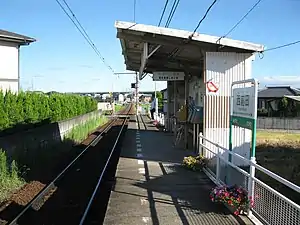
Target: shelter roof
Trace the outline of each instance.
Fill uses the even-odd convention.
[[[19,34],[4,30],[1,30],[0,28],[0,40],[16,43],[20,44],[20,45],[24,44],[28,44],[32,42],[33,42],[37,41],[33,38]]]
[[[205,52],[225,52],[248,53],[260,52],[265,49],[262,45],[246,42],[213,36],[175,29],[154,26],[134,23],[130,22],[116,21],[115,26],[117,29],[117,36],[120,40],[123,53],[127,70],[138,71],[141,73],[152,73],[156,71],[183,71],[183,68],[188,68],[191,73],[196,73],[200,74],[202,70],[204,56]],[[141,75],[140,79],[144,77]]]

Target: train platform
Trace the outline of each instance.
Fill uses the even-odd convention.
[[[211,181],[204,173],[189,171],[181,167],[182,158],[190,154],[190,152],[172,147],[173,135],[168,133],[160,132],[152,125],[146,116],[133,116],[127,130],[124,140],[120,158],[118,164],[116,174],[116,181],[111,193],[104,222],[105,225],[142,225],[147,224],[160,225],[177,225],[181,224],[186,225],[193,224],[202,225],[224,225],[249,224],[237,217],[232,215],[226,207],[220,204],[212,203],[209,198],[209,191],[215,186]]]

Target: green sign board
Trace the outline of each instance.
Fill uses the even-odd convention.
[[[231,114],[231,121],[232,125],[233,125],[253,130],[256,118],[257,112],[256,114],[257,108],[257,102],[256,87],[254,86],[250,86],[252,87],[236,88],[232,89],[231,104],[232,102],[231,109],[232,109]]]
[[[251,157],[255,157],[256,130],[257,110],[257,102],[258,82],[254,79],[250,79],[248,80],[238,81],[232,83],[231,91],[230,108],[230,119],[229,142],[229,150],[232,151],[232,126],[236,126],[251,130],[252,134],[251,143],[252,141],[251,150]],[[235,85],[244,85],[248,83],[252,84],[247,87],[242,87],[234,88]],[[231,161],[231,155],[229,155],[229,161]]]

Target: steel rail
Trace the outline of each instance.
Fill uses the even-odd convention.
[[[103,131],[98,135],[85,147],[83,151],[79,153],[77,157],[68,164],[52,181],[52,182],[47,185],[44,189],[40,191],[38,195],[33,198],[25,207],[9,224],[10,225],[16,225],[18,220],[27,212],[27,210],[31,208],[35,202],[41,198],[50,190],[54,187],[56,181],[57,181],[63,177],[65,175],[69,168],[73,166],[81,157],[84,153],[86,153],[89,148],[94,145],[95,142],[99,141],[99,137],[100,137],[109,130],[118,119],[113,119],[115,120],[110,121]]]
[[[100,185],[103,177],[107,169],[107,167],[115,150],[120,138],[123,131],[125,125],[127,121],[127,118],[124,118],[123,121],[122,126],[115,141],[109,156],[102,171],[97,183],[94,189],[92,196],[91,196],[86,208],[82,217],[79,224],[80,225],[84,224],[85,221],[88,215],[90,209],[95,198],[96,194],[99,190]],[[128,112],[129,113],[130,109]]]
[[[54,187],[55,183],[56,182],[64,176],[70,167],[71,167],[82,157],[84,153],[86,153],[89,148],[94,146],[99,142],[103,135],[105,133],[109,130],[110,130],[114,123],[115,124],[118,120],[118,118],[114,118],[105,126],[104,130],[102,130],[100,134],[95,137],[76,157],[76,158],[69,163],[52,181],[51,183],[50,183],[39,192],[39,194],[34,197],[25,207],[9,224],[10,225],[17,225],[17,222],[27,211],[29,209],[33,206],[34,203],[40,199],[49,191]],[[124,111],[128,111],[126,113],[128,115],[132,108],[132,104],[130,104],[128,108],[124,109]],[[126,121],[126,120],[127,119],[123,120]],[[123,130],[123,125],[122,128]],[[118,138],[119,140],[119,135]]]

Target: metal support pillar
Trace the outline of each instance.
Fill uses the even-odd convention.
[[[171,82],[169,81],[167,81],[167,128],[168,132],[170,131],[172,126],[171,125],[172,120],[171,119],[171,90],[170,88],[171,84],[170,86]]]
[[[196,124],[196,153],[199,154],[199,138],[198,138],[200,131],[200,125],[198,124]]]
[[[197,133],[196,128],[196,124],[193,124],[193,149],[195,153],[196,151],[196,143]]]
[[[154,119],[158,120],[158,103],[157,92],[156,85],[156,81],[154,81],[155,83],[155,112],[156,118]]]
[[[185,72],[185,76],[184,80],[185,84],[185,96],[186,114],[184,130],[184,143],[185,149],[188,149],[188,119],[187,121],[188,117],[188,113],[189,97],[189,83],[188,85],[189,77],[189,73]]]
[[[174,101],[173,110],[175,118],[174,123],[174,138],[176,141],[177,131],[177,122],[176,118],[177,104],[176,99],[177,101],[176,96],[177,98],[176,91],[176,81],[174,81],[174,85],[173,90],[174,94],[173,95]]]
[[[160,45],[156,46],[149,54],[149,44],[146,42],[144,42],[143,45],[143,51],[141,57],[141,65],[139,71],[139,79],[142,80],[146,75],[145,73],[144,75],[144,70],[147,64],[148,59],[162,46]]]
[[[136,100],[136,115],[138,115],[138,105],[139,101],[138,96],[138,81],[139,81],[138,77],[138,73],[136,73],[136,81],[135,90],[136,94],[135,92]]]

